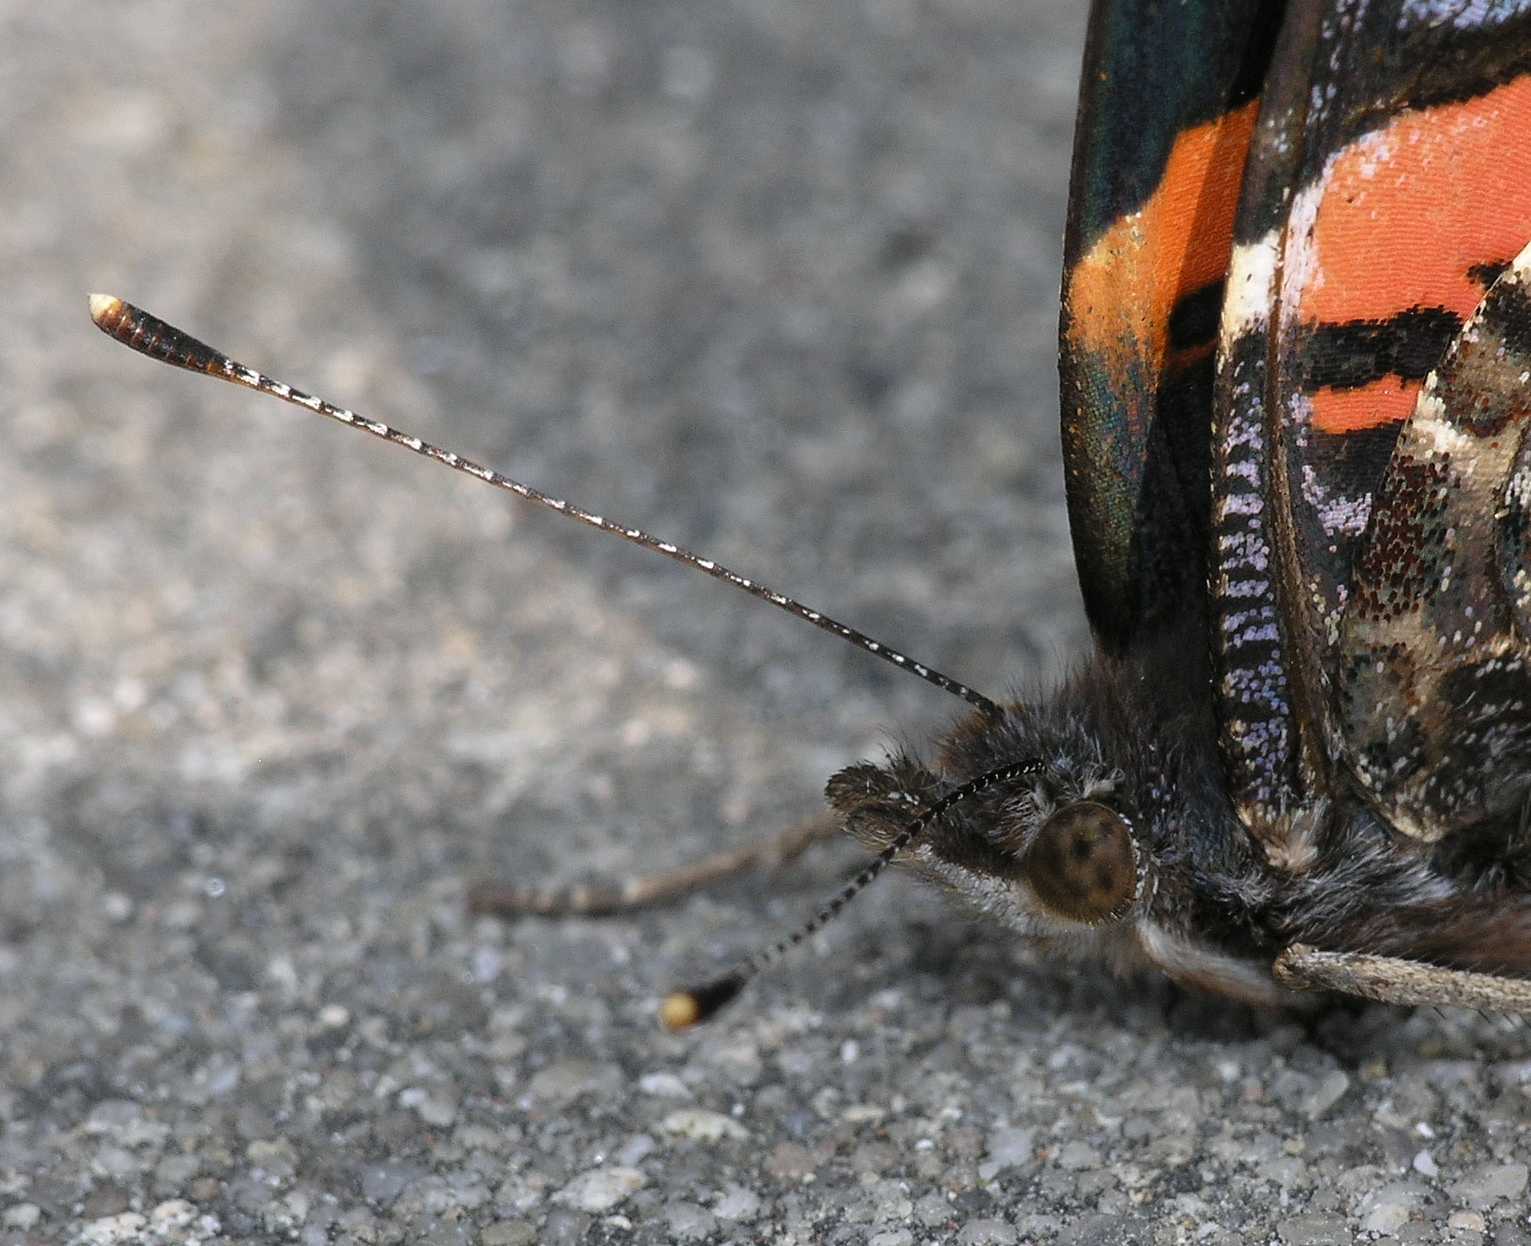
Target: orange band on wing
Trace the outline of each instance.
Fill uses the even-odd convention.
[[[1078,346],[1107,361],[1116,384],[1125,389],[1132,377],[1155,378],[1163,371],[1168,350],[1170,317],[1179,300],[1225,277],[1232,248],[1233,224],[1259,102],[1253,102],[1183,133],[1174,143],[1158,186],[1142,207],[1116,221],[1069,273],[1065,297],[1070,313],[1070,332]]]
[[[1484,295],[1481,284],[1469,273],[1474,266],[1515,257],[1531,234],[1531,78],[1525,75],[1468,100],[1405,113],[1336,154],[1327,168],[1313,225],[1312,252],[1297,299],[1300,319],[1310,322],[1382,321],[1413,307],[1439,307],[1468,318]]]
[[[1423,382],[1389,375],[1369,384],[1353,388],[1324,388],[1312,395],[1312,425],[1318,432],[1335,434],[1356,432],[1407,419],[1412,413]]]

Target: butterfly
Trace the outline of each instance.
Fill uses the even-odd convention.
[[[795,851],[834,825],[872,851],[871,862],[807,924],[714,981],[670,996],[661,1015],[675,1029],[705,1020],[892,863],[913,869],[974,910],[1066,957],[1088,956],[1266,1006],[1312,990],[1531,1013],[1531,450],[1523,446],[1531,385],[1531,3],[1097,0],[1090,14],[1064,259],[1060,352],[1066,484],[1076,563],[1095,646],[1052,695],[1018,705],[993,699],[796,600],[698,555],[261,374],[116,297],[91,296],[94,323],[140,353],[272,395],[371,434],[724,581],[964,699],[971,713],[931,750],[846,766],[826,786],[832,819],[662,877],[560,892],[490,886],[473,894],[485,911],[597,911],[650,901]]]

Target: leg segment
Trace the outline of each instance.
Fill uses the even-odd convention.
[[[794,859],[809,847],[838,833],[841,822],[827,814],[785,829],[765,841],[733,849],[725,850],[665,872],[635,876],[618,883],[578,884],[563,888],[544,888],[500,882],[482,882],[469,887],[468,906],[471,913],[505,917],[526,914],[550,916],[579,916],[616,914],[675,900],[708,885],[754,870],[778,868]]]

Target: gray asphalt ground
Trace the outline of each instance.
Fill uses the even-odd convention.
[[[491,875],[565,883],[673,865],[809,816],[831,771],[952,722],[951,699],[732,592],[308,416],[135,358],[89,327],[85,292],[117,292],[268,369],[769,580],[997,696],[1045,683],[1085,644],[1061,503],[1054,364],[1057,269],[1083,13],[1071,0],[523,0],[513,3],[41,4],[1,1],[0,438],[0,1242],[967,1243],[1525,1243],[1531,1046],[1524,1026],[1467,1014],[1348,1009],[1300,1023],[1036,959],[900,879],[885,882],[709,1029],[676,1038],[653,1023],[660,993],[719,968],[805,915],[857,860],[848,846],[629,919],[493,922],[464,914],[466,882]]]

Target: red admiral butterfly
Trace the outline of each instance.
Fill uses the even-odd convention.
[[[1178,981],[1268,1005],[1315,987],[1386,1000],[1531,1012],[1531,455],[1524,436],[1531,399],[1531,3],[1099,0],[1091,12],[1065,253],[1061,355],[1067,488],[1078,572],[1097,645],[1092,657],[1045,702],[1004,706],[814,610],[712,562],[266,377],[111,296],[91,298],[100,328],[146,355],[265,392],[368,432],[723,580],[966,699],[975,708],[928,760],[909,754],[841,770],[826,789],[837,822],[878,855],[811,923],[716,982],[667,999],[663,1018],[677,1028],[705,1018],[893,861],[913,868],[989,916],[1068,955],[1094,954],[1121,968],[1151,964]],[[798,849],[825,829],[820,824],[669,876],[567,892],[479,889],[480,908],[596,911],[650,901]]]

